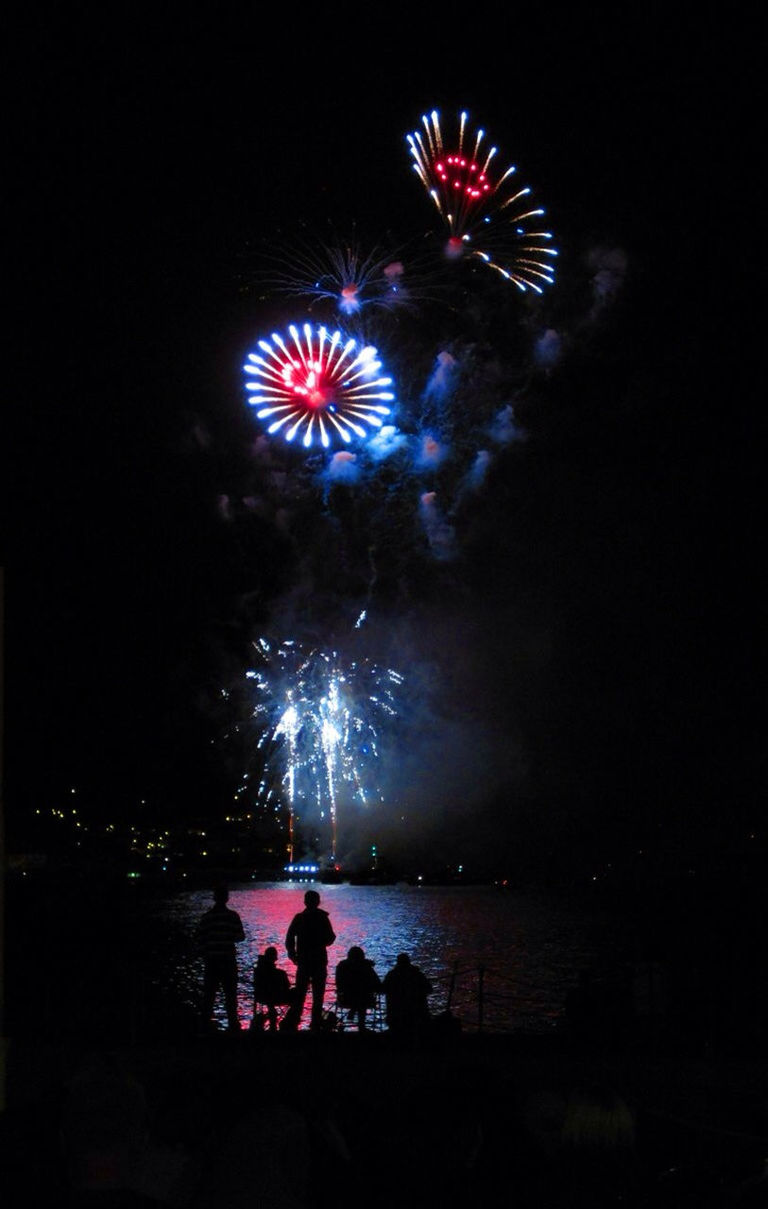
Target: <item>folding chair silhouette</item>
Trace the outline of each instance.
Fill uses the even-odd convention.
[[[254,999],[252,1029],[268,1029],[273,1032],[280,1026],[291,1002],[293,993],[287,973],[276,966],[277,950],[271,946],[258,959],[254,968],[253,981]]]

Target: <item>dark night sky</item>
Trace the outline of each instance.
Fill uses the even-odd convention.
[[[268,525],[223,523],[216,500],[251,488],[259,470],[248,460],[256,425],[244,406],[239,368],[247,340],[273,327],[275,311],[242,286],[257,246],[304,222],[396,234],[427,229],[432,216],[408,169],[403,134],[432,106],[469,108],[517,162],[546,203],[559,238],[566,294],[588,288],[587,256],[594,247],[621,247],[628,263],[624,285],[601,323],[581,334],[555,295],[541,321],[568,334],[570,354],[522,403],[529,440],[495,469],[459,569],[418,585],[408,618],[383,608],[377,624],[395,648],[402,630],[430,634],[424,667],[453,680],[446,709],[452,727],[451,694],[481,702],[467,725],[495,747],[494,771],[471,804],[482,841],[624,844],[661,834],[673,844],[726,818],[739,834],[757,817],[758,759],[752,516],[757,504],[757,460],[749,416],[736,400],[725,426],[701,389],[705,301],[699,274],[704,207],[695,175],[702,151],[701,78],[711,28],[657,38],[652,7],[633,18],[592,7],[550,29],[546,16],[450,22],[415,32],[388,9],[363,33],[360,13],[335,9],[300,30],[258,20],[261,6],[241,6],[242,20],[186,15],[141,23],[55,5],[15,29],[11,142],[15,288],[7,491],[5,753],[7,810],[11,820],[71,783],[93,796],[129,803],[142,795],[178,814],[223,801],[223,755],[209,743],[221,725],[207,705],[239,662],[245,630],[273,620],[296,567]],[[462,833],[466,819],[457,805],[445,834]],[[439,767],[441,734],[439,725],[429,756]]]

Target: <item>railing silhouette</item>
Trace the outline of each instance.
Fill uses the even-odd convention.
[[[429,976],[434,988],[429,1001],[433,1011],[446,1011],[456,1016],[460,1021],[463,1029],[478,1032],[506,1033],[516,1031],[530,1023],[533,1015],[520,1009],[519,976],[498,971],[483,965],[461,967],[456,962],[450,971]],[[441,996],[445,999],[442,1009],[440,1005]]]
[[[459,1021],[464,1032],[503,1034],[524,1030],[541,1032],[547,1022],[521,1007],[519,976],[507,974],[482,965],[461,967],[456,962],[448,971],[426,972],[433,989],[429,997],[430,1012],[434,1018],[448,1012]],[[336,1015],[341,1031],[356,1031],[357,1025],[349,1012],[339,1006],[334,977],[330,975],[326,984],[325,1011]],[[366,1022],[369,1032],[386,1031],[385,997],[382,990],[378,995],[377,1007],[369,1011]],[[308,992],[300,1025],[302,1029],[308,1026],[311,1006],[311,988]]]
[[[449,1013],[459,1020],[462,1030],[479,1033],[511,1033],[531,1026],[535,1016],[520,1009],[519,978],[481,965],[461,967],[456,962],[450,970],[427,974],[433,988],[429,998],[430,1010],[433,1016]],[[367,1027],[372,1031],[386,1030],[384,994],[380,991],[378,1009],[371,1011]],[[335,984],[333,979],[329,978],[326,991],[326,1006],[343,1018],[337,1006]],[[343,1019],[344,1029],[357,1027],[350,1021]],[[539,1032],[543,1023],[537,1020]],[[309,1005],[309,996],[305,1012]]]
[[[519,973],[506,973],[484,965],[461,965],[457,962],[446,970],[424,970],[432,985],[428,1008],[433,1018],[449,1013],[460,1022],[463,1031],[469,1033],[507,1034],[515,1032],[549,1032],[557,1016],[538,1013],[527,1003],[526,988],[521,985]],[[155,994],[150,994],[151,980],[134,971],[123,998],[128,1034],[134,1039],[152,1028],[154,1011],[159,1001],[180,1002],[175,991],[167,985],[157,994],[158,988],[155,984]],[[325,997],[325,1010],[336,1014],[345,1031],[355,1032],[357,1027],[346,1011],[339,1008],[334,977],[329,971]],[[247,1029],[253,1005],[251,980],[242,970],[238,998],[243,1027]],[[386,1000],[380,991],[376,1010],[369,1011],[366,1023],[370,1032],[386,1031]],[[187,1010],[196,1013],[193,978],[186,994],[181,999],[188,1004]],[[308,993],[300,1028],[308,1027],[311,1002],[311,988]],[[223,1002],[217,997],[216,1018],[223,1020]]]

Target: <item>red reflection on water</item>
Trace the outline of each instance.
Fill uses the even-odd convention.
[[[614,959],[622,942],[622,924],[542,895],[517,895],[495,887],[357,886],[345,884],[316,885],[336,933],[336,942],[329,950],[329,979],[325,1007],[334,1005],[333,981],[336,966],[352,945],[360,945],[382,978],[404,951],[432,982],[431,1011],[440,1012],[449,1004],[467,1028],[506,1030],[523,1027],[535,1031],[548,1031],[563,1010],[566,994],[576,982],[577,971]],[[257,957],[270,944],[278,949],[279,963],[294,980],[295,971],[285,952],[285,935],[294,913],[303,909],[303,897],[309,882],[246,884],[230,888],[230,906],[241,914],[247,939],[238,948],[241,1020],[246,1027],[252,1016],[252,970]],[[180,894],[172,903],[175,926],[191,936],[198,919],[211,903],[210,893],[194,891]],[[199,1002],[201,962],[185,955],[171,976],[190,1004]],[[217,1020],[224,1020],[223,1005],[217,1007]]]
[[[303,910],[306,884],[281,883],[231,891],[229,906],[240,914],[247,937],[246,943],[239,947],[240,987],[238,999],[241,1019],[249,1022],[253,1011],[251,984],[253,968],[258,955],[271,945],[278,949],[278,964],[287,970],[292,984],[295,980],[295,968],[286,954],[285,937],[293,916]],[[337,940],[328,950],[328,980],[325,997],[326,1010],[335,1005],[335,966],[346,956],[350,947],[365,941],[366,925],[355,905],[342,895],[324,894],[320,886],[320,909],[327,910]],[[311,990],[306,1001],[301,1027],[308,1027],[311,998]]]

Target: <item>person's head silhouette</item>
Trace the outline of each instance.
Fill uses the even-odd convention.
[[[304,896],[304,902],[306,907],[312,909],[318,907],[320,900],[320,896],[318,892],[313,890],[307,890]]]

